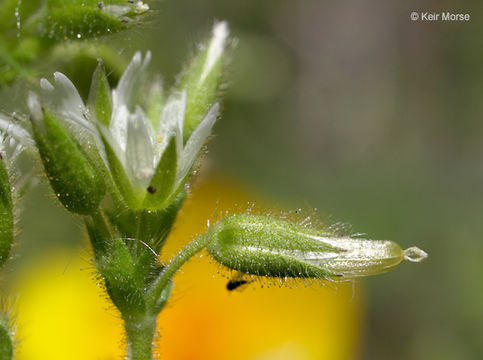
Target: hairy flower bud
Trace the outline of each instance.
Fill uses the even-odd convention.
[[[212,36],[207,45],[203,47],[199,54],[195,57],[182,77],[178,86],[179,90],[185,90],[187,94],[186,105],[186,110],[184,126],[184,141],[186,142],[194,130],[203,119],[209,109],[215,102],[221,75],[226,63],[226,48],[229,32],[228,27],[226,22],[219,22],[213,27]]]
[[[31,97],[29,103],[31,110],[34,137],[48,178],[52,187],[62,204],[71,212],[87,215],[95,211],[104,196],[106,189],[104,181],[96,166],[73,136],[60,123],[52,113],[42,108],[35,98]]]
[[[416,248],[409,249],[411,256],[407,255],[396,243],[389,241],[378,241],[335,236],[326,231],[301,226],[288,221],[266,216],[242,214],[230,216],[220,221],[208,230],[205,235],[209,238],[207,249],[214,259],[229,268],[248,274],[273,277],[310,278],[351,278],[374,275],[386,272],[395,268],[406,258],[412,261],[419,261],[427,256],[424,252]]]
[[[139,15],[143,14],[149,10],[149,6],[142,1],[138,0],[134,1],[118,0],[102,1],[92,0],[84,1],[46,0],[42,18],[44,30],[50,38],[54,37],[76,39],[81,39],[101,36],[107,34],[118,32],[124,29],[131,23],[135,23]]]

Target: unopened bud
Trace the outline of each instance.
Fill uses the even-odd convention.
[[[401,249],[399,245],[391,241],[378,241],[335,236],[326,231],[301,226],[288,221],[267,216],[242,214],[230,216],[220,221],[208,230],[205,235],[209,238],[207,249],[213,258],[228,268],[244,273],[262,276],[300,278],[353,278],[374,275],[386,272],[395,268],[410,255]],[[410,258],[419,261],[426,257],[425,253],[418,249],[419,253],[418,259]],[[412,247],[411,254],[415,251]]]
[[[138,22],[138,16],[145,13],[149,10],[149,6],[142,1],[138,0],[134,1],[119,0],[99,1],[78,1],[46,0],[44,8],[39,17],[39,21],[43,22],[42,27],[49,38],[56,37],[55,38],[80,40],[88,38],[97,37],[118,32],[126,28],[128,24]]]
[[[186,90],[187,96],[186,110],[183,135],[185,142],[194,130],[203,119],[208,111],[215,102],[222,72],[223,72],[227,59],[226,49],[229,32],[228,27],[226,22],[217,22],[213,27],[211,39],[194,59],[187,69],[178,86],[179,90]]]
[[[54,115],[44,109],[40,115],[36,106],[31,106],[33,130],[35,140],[48,178],[52,187],[60,201],[69,211],[86,215],[96,210],[106,191],[105,183],[96,166],[73,136],[59,122]],[[36,103],[31,98],[30,103]]]

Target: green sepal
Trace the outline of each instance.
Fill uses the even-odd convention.
[[[197,82],[196,71],[199,65],[197,60],[193,65],[193,70],[189,70],[186,77],[180,84],[181,89],[186,89],[187,93],[187,98],[183,134],[184,142],[187,141],[194,130],[203,119],[210,107],[214,104],[216,100],[221,72],[223,68],[223,55],[206,78],[204,82]]]
[[[50,183],[61,203],[71,212],[87,215],[95,211],[105,194],[106,188],[103,178],[95,165],[77,141],[59,122],[49,111],[43,110],[43,119],[33,121],[34,136],[40,156]]]
[[[106,220],[105,216],[100,211],[93,213],[89,218],[88,216],[85,220],[86,227],[93,250],[97,259],[100,256],[105,256],[111,244],[113,237],[111,228]]]
[[[170,206],[162,210],[156,211],[143,211],[138,213],[138,229],[136,239],[140,240],[144,243],[137,242],[137,256],[136,271],[144,279],[144,283],[146,287],[150,286],[162,270],[162,266],[160,266],[158,256],[171,230],[182,203],[186,194],[182,193]]]
[[[127,207],[131,209],[139,209],[142,199],[139,198],[134,190],[130,181],[121,162],[118,158],[116,154],[111,145],[104,135],[102,129],[100,133],[103,144],[105,149],[106,157],[113,179]]]
[[[147,189],[143,204],[143,208],[150,210],[158,210],[167,206],[166,200],[171,195],[176,178],[178,153],[177,154],[176,138],[174,135],[170,140],[157,166],[154,174]]]
[[[336,275],[326,269],[313,265],[309,262],[299,259],[306,254],[328,254],[337,250],[324,242],[314,240],[315,236],[325,235],[287,221],[267,216],[241,214],[227,217],[211,227],[205,235],[211,239],[207,247],[208,251],[213,258],[229,268],[244,273],[272,277],[296,277],[327,278]]]
[[[203,119],[210,107],[215,103],[223,71],[227,62],[227,56],[225,51],[222,52],[205,77],[201,79],[205,65],[209,52],[210,46],[215,39],[213,37],[211,40],[197,56],[191,62],[178,83],[177,88],[179,91],[186,90],[186,106],[183,133],[183,139],[185,144],[195,129]]]
[[[0,158],[0,266],[2,266],[6,261],[8,259],[13,242],[13,222],[14,217],[13,212],[13,207],[11,190],[8,173],[4,160]]]
[[[11,360],[13,357],[13,352],[14,348],[10,334],[8,320],[4,315],[0,314],[0,360]]]
[[[160,251],[166,239],[170,232],[180,208],[186,196],[186,191],[179,193],[177,197],[173,199],[168,206],[161,210],[155,211],[143,210],[140,219],[138,237],[150,245],[156,252]]]
[[[146,306],[143,294],[142,280],[139,275],[135,271],[135,262],[126,244],[120,239],[114,239],[107,253],[96,261],[97,268],[104,280],[107,292],[115,305],[124,316],[134,316],[140,314],[144,314],[146,310]]]
[[[110,88],[105,73],[103,63],[99,60],[98,65],[93,75],[88,101],[88,105],[90,109],[95,115],[96,119],[105,126],[109,126],[112,113],[112,104]]]

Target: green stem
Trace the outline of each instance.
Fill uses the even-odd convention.
[[[140,317],[125,319],[125,325],[128,347],[128,360],[152,360],[152,350],[154,333],[156,328],[156,316],[140,316]]]
[[[206,247],[210,239],[204,234],[202,234],[183,248],[170,262],[163,270],[163,271],[158,277],[146,295],[146,302],[149,308],[157,310],[157,303],[163,290],[167,287],[171,279],[184,263],[197,253]]]

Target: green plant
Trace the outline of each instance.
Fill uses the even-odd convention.
[[[190,243],[166,264],[160,262],[159,255],[187,192],[187,184],[198,156],[219,116],[218,94],[222,75],[228,59],[229,35],[226,22],[217,22],[214,27],[211,38],[191,62],[170,91],[164,92],[159,82],[151,80],[148,70],[151,54],[136,53],[115,88],[111,90],[101,61],[94,73],[87,102],[83,100],[73,83],[62,73],[54,73],[53,83],[44,78],[40,80],[40,94],[30,93],[27,100],[30,116],[23,118],[4,115],[0,120],[0,129],[8,135],[8,139],[37,151],[45,173],[56,196],[66,209],[82,218],[90,238],[97,271],[102,278],[108,295],[124,319],[128,359],[145,360],[152,358],[152,346],[157,316],[169,299],[173,274],[195,254],[205,249],[218,262],[244,276],[261,276],[273,278],[311,278],[333,281],[378,274],[393,269],[404,260],[420,261],[427,255],[416,247],[404,250],[391,241],[374,241],[339,235],[329,228],[307,226],[267,215],[239,214],[222,219]],[[98,34],[124,27],[123,17],[146,11],[140,1],[123,8],[118,1],[109,5],[91,2],[72,2],[70,7],[61,2],[47,1],[44,10],[53,16],[68,16],[50,23],[51,19],[31,11],[32,24],[46,27],[55,34],[76,39],[88,34]],[[13,218],[8,175],[2,161],[0,176],[2,183],[2,234],[7,240],[0,245],[7,253],[13,238]],[[84,20],[96,15],[96,27],[85,27]],[[75,13],[82,4],[86,5],[84,19]],[[21,73],[13,63],[8,63],[15,76]],[[3,54],[16,53],[12,44]],[[0,341],[11,341],[0,333]],[[13,6],[12,2],[4,1],[3,6]],[[56,14],[56,7],[62,10],[62,15]]]

